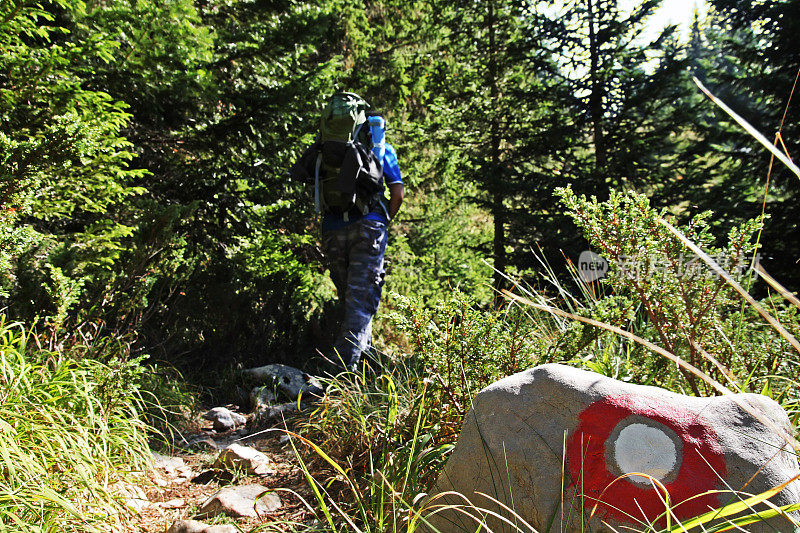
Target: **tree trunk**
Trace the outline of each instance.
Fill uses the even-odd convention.
[[[607,197],[605,172],[607,157],[602,122],[604,112],[603,103],[603,84],[600,74],[600,44],[598,40],[593,0],[587,0],[587,11],[589,35],[590,69],[590,91],[589,104],[592,126],[595,157],[595,163],[593,179],[595,191],[599,198]]]
[[[490,138],[490,154],[491,162],[488,179],[490,180],[492,197],[491,201],[494,224],[493,253],[495,271],[493,281],[494,288],[499,291],[505,284],[505,274],[507,262],[505,248],[505,219],[504,202],[500,161],[500,151],[501,135],[498,115],[495,109],[491,117]],[[489,5],[488,25],[489,45],[489,67],[488,71],[491,100],[493,106],[499,99],[499,93],[497,75],[496,15],[494,2],[490,0]]]

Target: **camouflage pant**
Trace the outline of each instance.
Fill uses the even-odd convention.
[[[368,220],[359,220],[341,229],[322,233],[322,247],[343,311],[342,326],[334,345],[339,357],[349,369],[354,369],[358,363],[362,354],[371,344],[372,320],[378,308],[385,276],[384,257],[387,241],[387,228],[383,222]]]

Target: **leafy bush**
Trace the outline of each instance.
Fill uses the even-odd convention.
[[[393,310],[385,317],[391,324],[392,334],[403,339],[408,351],[406,364],[413,367],[416,375],[425,376],[443,426],[450,427],[450,431],[457,431],[461,419],[469,408],[472,397],[481,389],[500,378],[531,367],[540,362],[546,351],[546,337],[541,324],[537,325],[525,311],[514,305],[488,310],[479,310],[469,297],[457,290],[427,305],[399,295],[392,297]]]
[[[633,329],[637,335],[656,344],[705,373],[737,390],[762,391],[778,369],[790,375],[796,374],[796,355],[788,356],[792,349],[788,337],[764,322],[756,307],[745,302],[732,286],[691,250],[690,245],[699,247],[740,284],[749,287],[753,281],[757,247],[754,236],[761,222],[750,221],[732,229],[723,245],[715,245],[708,212],[698,215],[682,228],[683,234],[669,228],[665,211],[653,208],[645,196],[632,192],[613,192],[606,203],[577,196],[569,189],[561,189],[559,193],[577,225],[582,228],[593,249],[610,262],[610,272],[599,282],[604,295],[589,304],[583,314],[614,326]],[[697,395],[711,391],[710,385],[695,374],[639,346],[628,351],[631,379],[672,389],[688,389]],[[775,299],[765,303],[777,313],[789,331],[800,332],[797,309]],[[599,331],[587,325],[574,325],[570,339],[587,338],[587,328],[592,330],[589,339],[595,339]],[[564,357],[576,356],[591,343],[564,342]]]

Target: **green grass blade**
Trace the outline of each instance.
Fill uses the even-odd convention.
[[[695,77],[694,82],[708,98],[724,111],[752,136],[764,146],[789,169],[800,178],[800,168],[796,165],[783,153],[779,150],[771,143],[757,130],[745,120],[715,96]]]
[[[788,485],[798,479],[800,475],[798,475],[778,486],[754,496],[734,502],[719,509],[710,511],[667,530],[671,533],[691,529],[708,523],[714,520],[727,517],[738,514],[768,500],[780,492]],[[749,516],[763,515],[774,511],[777,515],[781,513],[780,508],[759,512]],[[790,508],[798,504],[793,504],[784,507]]]

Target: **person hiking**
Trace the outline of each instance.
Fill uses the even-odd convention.
[[[341,92],[333,95],[323,110],[317,140],[301,157],[291,170],[293,176],[315,184],[314,193],[317,212],[321,214],[321,241],[324,260],[336,288],[343,315],[341,327],[333,346],[335,363],[340,367],[355,372],[363,354],[371,348],[372,322],[379,306],[385,274],[384,261],[389,223],[398,213],[404,198],[404,188],[395,149],[385,141],[385,120],[379,113],[372,111],[366,101],[354,93]],[[387,187],[389,195],[388,202],[384,194]]]

